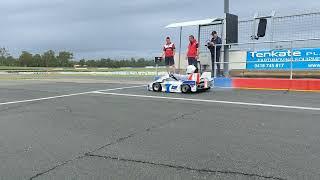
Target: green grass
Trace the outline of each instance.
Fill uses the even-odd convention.
[[[20,67],[6,66],[0,66],[0,70],[42,70],[47,68],[41,67]]]

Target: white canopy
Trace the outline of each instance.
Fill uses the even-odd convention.
[[[224,19],[218,18],[210,18],[212,19],[207,19],[201,20],[191,21],[176,23],[169,24],[169,25],[165,27],[167,28],[171,28],[182,27],[191,26],[206,25],[210,24],[216,21],[220,21]]]

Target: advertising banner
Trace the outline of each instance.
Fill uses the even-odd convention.
[[[247,51],[247,59],[246,68],[249,70],[290,70],[291,66],[295,70],[320,69],[320,48],[315,48],[311,49],[293,49],[293,51],[289,50],[283,50],[261,51]]]

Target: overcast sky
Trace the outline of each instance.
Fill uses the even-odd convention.
[[[179,31],[174,29],[168,30],[163,28],[168,24],[173,22],[189,20],[194,20],[212,17],[219,17],[223,15],[223,0],[163,0],[159,1],[151,0],[125,0],[119,1],[103,0],[52,0],[48,1],[42,0],[0,0],[0,18],[1,22],[0,35],[0,46],[8,48],[13,55],[16,55],[23,50],[27,50],[35,53],[39,53],[49,49],[58,50],[69,50],[74,52],[76,58],[89,57],[97,58],[110,57],[141,57],[158,55],[165,36],[169,35],[174,37],[174,42],[176,39],[174,35]],[[299,12],[314,11],[320,6],[320,1],[316,0],[270,0],[266,1],[256,0],[230,0],[230,12],[238,14],[240,19],[253,17],[254,12],[266,12],[274,10],[281,14],[290,14]],[[195,29],[190,28],[188,33]]]

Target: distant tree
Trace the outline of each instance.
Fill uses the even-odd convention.
[[[101,59],[98,64],[98,67],[108,67],[108,63],[107,59]]]
[[[12,56],[8,56],[5,61],[4,65],[7,66],[19,66],[19,61]]]
[[[25,66],[26,67],[31,66],[33,58],[32,54],[26,51],[23,51],[19,58],[19,62],[21,66]]]
[[[86,63],[87,66],[90,67],[98,67],[97,64],[98,63],[94,60],[88,60]]]
[[[56,67],[58,66],[58,62],[56,57],[55,56],[55,52],[51,50],[50,50],[46,52],[42,55],[42,58],[45,63],[45,66],[48,67]]]
[[[33,66],[36,67],[45,67],[45,63],[42,58],[40,54],[35,54],[33,57]]]
[[[10,56],[10,55],[8,51],[9,50],[7,50],[4,48],[0,48],[0,57],[5,57],[5,58],[9,56]]]
[[[73,59],[73,53],[64,51],[58,53],[60,54],[56,57],[58,62],[58,66],[65,67],[70,67],[71,65],[71,64],[70,60]]]
[[[146,66],[146,63],[144,58],[141,58],[137,60],[136,68],[137,67],[142,67]]]
[[[87,65],[89,67],[107,67],[111,68],[130,67],[140,67],[151,66],[155,65],[153,60],[150,60],[143,58],[136,59],[134,58],[118,60],[107,58],[108,59],[103,58],[99,60],[95,60],[91,59],[91,60],[82,59],[78,62],[72,61],[73,57],[73,53],[65,51],[62,51],[55,55],[55,52],[51,50],[44,52],[42,55],[38,54],[33,55],[27,51],[23,51],[18,59],[11,56],[5,48],[0,48],[0,65],[9,66],[17,66],[40,67],[70,67],[76,64],[83,66]],[[163,63],[160,64],[163,65]]]
[[[10,56],[9,52],[4,48],[0,48],[0,65],[5,65],[5,62],[7,57]]]
[[[86,60],[85,59],[81,59],[79,62],[79,65],[82,66],[86,65]]]

